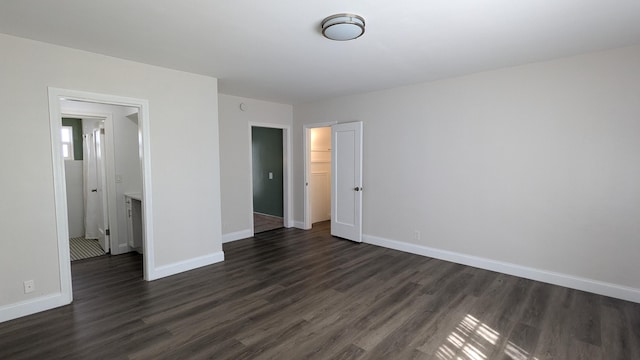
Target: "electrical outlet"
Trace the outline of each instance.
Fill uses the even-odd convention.
[[[420,231],[416,231],[418,230],[414,231],[414,240],[418,240],[417,241],[421,239],[421,235]]]
[[[28,281],[24,281],[24,293],[26,294],[35,291],[35,285],[34,280],[26,280]]]

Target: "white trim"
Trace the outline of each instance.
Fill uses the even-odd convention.
[[[363,242],[370,244],[419,255],[430,257],[452,262],[538,281],[616,298],[634,302],[640,303],[640,289],[560,273],[513,264],[475,256],[398,241],[383,238],[370,235],[363,235]]]
[[[255,227],[253,214],[254,210],[253,203],[253,149],[252,128],[252,124],[250,121],[248,124],[248,140],[249,151],[248,162],[249,166],[248,187],[249,210],[250,226],[250,237],[255,236],[254,231]]]
[[[296,221],[293,223],[293,227],[303,230],[309,230],[312,228],[305,228],[304,223],[305,222],[300,221]]]
[[[292,177],[292,137],[291,126],[282,124],[255,122],[251,120],[248,124],[249,154],[249,197],[250,221],[251,237],[254,236],[254,228],[253,215],[254,211],[253,204],[253,181],[252,136],[252,127],[257,127],[282,129],[283,137],[283,225],[288,228],[293,226],[293,200]]]
[[[253,231],[250,229],[247,229],[239,231],[225,234],[222,235],[222,243],[226,243],[238,240],[249,238],[253,236]]]
[[[220,251],[211,254],[174,263],[157,267],[153,273],[154,277],[148,280],[154,280],[199,268],[224,261],[224,251]]]
[[[330,122],[316,123],[303,125],[303,169],[304,173],[303,188],[303,217],[302,226],[295,225],[295,227],[305,230],[308,230],[312,228],[311,217],[309,187],[311,163],[311,149],[310,132],[312,128],[318,128],[331,127],[337,123],[337,121],[332,121]]]
[[[59,304],[58,306],[66,305],[72,302],[73,298],[71,275],[71,264],[69,246],[69,236],[67,206],[66,184],[66,180],[64,168],[64,161],[60,149],[61,144],[60,131],[62,124],[60,108],[60,96],[57,89],[49,88],[49,94],[50,123],[52,150],[52,159],[53,167],[55,215],[57,227],[58,261],[60,281],[60,292],[59,296],[66,300],[52,303],[45,301],[47,305]],[[29,305],[23,308],[29,310],[39,311],[38,305],[32,307]],[[30,314],[24,312],[23,316]]]
[[[142,214],[144,223],[143,232],[143,251],[144,273],[144,279],[149,281],[153,278],[157,278],[154,273],[156,269],[154,260],[155,256],[154,247],[152,205],[151,158],[149,104],[147,100],[140,100],[138,117],[139,131],[139,138],[142,143],[140,146],[140,160],[143,170],[142,172],[143,188]]]
[[[56,293],[7,305],[0,307],[0,323],[43,311],[70,304],[72,299],[68,298],[64,293]]]

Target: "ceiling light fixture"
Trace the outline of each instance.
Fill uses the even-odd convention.
[[[324,19],[321,24],[323,36],[331,40],[342,41],[353,40],[363,35],[365,31],[365,21],[361,16],[345,13],[341,13],[330,16]]]

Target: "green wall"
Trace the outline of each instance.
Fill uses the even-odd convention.
[[[259,127],[252,127],[252,147],[253,197],[254,211],[260,213],[283,217],[283,136],[282,129],[267,128]],[[273,179],[269,179],[269,172],[273,173]]]
[[[62,126],[72,126],[73,130],[73,144],[74,160],[83,160],[83,148],[82,125],[82,120],[74,118],[62,118]]]

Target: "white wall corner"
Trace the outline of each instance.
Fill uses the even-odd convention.
[[[72,300],[71,298],[61,293],[57,293],[27,300],[21,302],[0,307],[0,323],[21,317],[48,310],[70,304]]]
[[[157,267],[149,272],[149,281],[155,280],[173,275],[191,270],[224,261],[224,251],[220,251],[211,254],[191,259]]]
[[[234,241],[248,238],[253,236],[251,229],[246,229],[244,230],[238,231],[230,233],[224,234],[222,236],[222,243],[226,243]]]
[[[294,221],[293,223],[293,227],[303,230],[310,230],[311,228],[312,227],[306,228],[305,229],[304,222],[302,221]]]
[[[363,234],[363,242],[370,244],[406,252],[484,269],[565,287],[612,297],[633,302],[640,303],[640,289],[570,275],[544,270],[468,255],[389,239]]]

